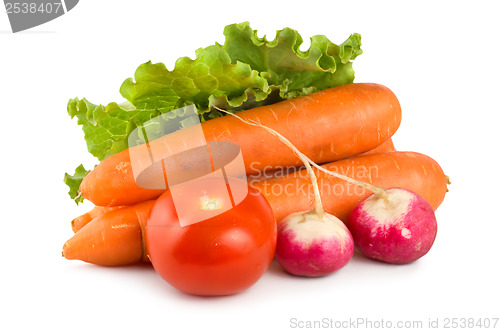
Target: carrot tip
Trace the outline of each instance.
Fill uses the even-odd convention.
[[[448,186],[452,184],[451,183],[450,176],[446,175],[445,174],[446,178],[446,185],[447,183],[446,188],[446,192],[449,192]]]

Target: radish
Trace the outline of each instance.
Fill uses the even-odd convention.
[[[324,169],[309,159],[310,164],[326,173],[337,177],[368,190],[374,193],[358,204],[351,213],[347,225],[353,236],[355,245],[364,255],[370,258],[388,263],[401,264],[413,262],[426,254],[433,245],[437,231],[437,223],[433,209],[423,197],[411,191],[400,188],[387,189],[352,179],[341,174]]]
[[[301,212],[292,214],[282,220],[278,225],[278,233],[275,257],[279,264],[288,272],[295,275],[313,277],[326,275],[338,270],[347,264],[352,257],[354,252],[354,244],[352,235],[344,224],[338,218],[325,212],[322,218],[315,210],[307,212]]]
[[[385,196],[371,195],[357,205],[350,215],[348,225],[354,237],[356,246],[366,256],[379,261],[398,264],[410,263],[420,258],[428,252],[434,243],[437,231],[437,223],[433,209],[425,199],[416,193],[400,188],[387,189]]]
[[[231,115],[250,125],[261,127],[273,134],[294,151],[304,164],[313,185],[315,201],[315,206],[314,210],[295,213],[286,217],[278,223],[277,243],[275,257],[284,270],[293,275],[313,277],[327,275],[345,266],[353,256],[354,250],[354,241],[350,232],[343,222],[333,215],[326,213],[323,208],[320,195],[316,176],[312,169],[310,160],[293,145],[290,141],[274,130],[255,122],[247,121],[236,115],[218,108],[221,111]]]
[[[289,273],[302,276],[319,276],[328,274],[339,269],[348,263],[353,255],[354,247],[353,242],[364,255],[373,259],[396,264],[410,263],[420,258],[428,252],[433,245],[437,230],[437,222],[432,208],[428,202],[417,194],[406,189],[396,188],[387,189],[359,181],[338,173],[330,171],[318,165],[298,150],[290,141],[274,130],[255,122],[246,121],[235,114],[216,108],[235,117],[248,124],[261,127],[273,134],[294,151],[305,165],[313,186],[315,201],[315,209],[290,215],[279,222],[277,244],[275,257],[282,267]],[[351,213],[347,228],[339,219],[332,215],[324,212],[316,177],[312,167],[365,189],[373,193],[355,207]]]

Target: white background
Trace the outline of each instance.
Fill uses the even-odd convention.
[[[303,321],[327,319],[344,320],[364,318],[374,321],[422,320],[425,327],[430,319],[462,318],[500,317],[498,265],[500,221],[498,214],[498,145],[500,51],[498,13],[493,1],[457,2],[395,2],[325,1],[321,2],[263,1],[236,2],[142,1],[82,1],[69,13],[51,22],[24,32],[12,34],[3,7],[0,16],[0,134],[2,154],[1,171],[1,292],[0,331],[62,331],[292,331],[291,318]],[[311,279],[288,276],[275,263],[258,283],[243,293],[230,297],[201,298],[182,294],[165,283],[150,266],[103,268],[77,261],[68,261],[61,257],[62,244],[72,235],[70,220],[91,208],[89,203],[77,207],[68,197],[62,177],[83,161],[89,166],[94,162],[87,152],[81,129],[65,112],[68,99],[78,96],[99,103],[122,100],[118,90],[123,80],[132,76],[137,66],[146,61],[163,62],[171,69],[179,56],[194,56],[194,49],[223,41],[222,29],[226,24],[246,21],[271,39],[276,30],[288,26],[298,30],[306,40],[314,34],[324,34],[338,44],[354,32],[361,33],[364,53],[355,61],[356,81],[382,83],[396,92],[403,109],[403,122],[394,139],[397,149],[422,152],[436,159],[452,180],[450,191],[437,213],[439,228],[435,245],[426,257],[410,265],[396,266],[374,262],[357,255],[345,269],[327,277]]]

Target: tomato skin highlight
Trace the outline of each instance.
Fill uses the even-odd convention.
[[[242,181],[239,185],[248,187],[248,194],[240,203],[228,210],[208,219],[181,228],[170,189],[157,199],[150,212],[146,229],[146,241],[151,262],[156,270],[169,284],[186,293],[209,296],[234,294],[243,291],[258,281],[272,262],[276,248],[277,228],[271,207],[262,194],[255,188]],[[210,178],[195,182],[192,186],[209,185],[213,181]],[[193,188],[194,200],[201,199],[197,196],[198,188]]]

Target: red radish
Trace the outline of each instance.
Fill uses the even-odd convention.
[[[368,257],[385,262],[397,264],[409,263],[418,259],[427,253],[433,244],[437,230],[437,223],[433,209],[423,197],[411,191],[400,188],[387,189],[358,181],[338,173],[330,171],[316,164],[309,159],[308,161],[315,167],[326,173],[337,177],[375,193],[358,204],[352,211],[349,219],[348,226],[353,236],[355,244],[362,253]]]
[[[348,225],[353,235],[356,245],[364,255],[373,259],[390,263],[401,264],[413,262],[427,253],[433,245],[437,230],[437,223],[433,209],[426,200],[416,193],[400,188],[387,189],[385,196],[371,195],[357,205],[350,215]]]
[[[312,170],[312,166],[326,173],[368,190],[374,193],[355,207],[349,220],[348,224],[355,242],[363,254],[374,259],[397,264],[407,263],[417,260],[430,250],[436,236],[437,224],[433,209],[427,201],[417,194],[407,190],[398,188],[387,189],[359,181],[338,173],[330,171],[318,165],[298,150],[290,141],[274,130],[255,122],[246,121],[240,118],[243,122],[261,127],[272,133],[292,149],[305,165],[313,185],[316,208],[312,211],[303,212],[284,218],[278,225],[278,235],[276,253],[276,258],[285,270],[293,274],[311,276],[311,267],[318,269],[316,275],[323,275],[334,271],[325,258],[318,258],[318,250],[310,249],[325,248],[325,252],[333,253],[333,249],[326,249],[328,245],[336,243],[338,248],[340,244],[344,243],[349,246],[346,234],[337,231],[335,241],[333,236],[322,236],[322,233],[333,234],[327,230],[328,216],[323,210],[316,177]],[[293,226],[316,218],[325,222],[312,231],[307,231],[308,227]],[[349,261],[350,257],[346,260],[339,257],[336,265],[339,269]],[[345,248],[337,251],[339,255],[352,255],[352,251]],[[313,218],[306,218],[305,215],[317,215]]]
[[[354,249],[353,237],[345,225],[337,218],[331,214],[325,213],[322,219],[314,210],[307,212],[301,212],[292,214],[282,220],[278,225],[278,229],[277,248],[275,256],[280,265],[288,272],[295,275],[312,277],[325,275],[340,269],[347,264],[353,255]]]
[[[293,145],[290,141],[274,130],[258,123],[245,120],[236,115],[218,108],[221,111],[231,115],[250,125],[261,127],[273,134],[294,151],[304,164],[313,185],[315,198],[315,206],[314,210],[295,213],[286,217],[279,222],[275,258],[285,271],[293,275],[313,277],[327,275],[345,266],[353,256],[354,250],[354,242],[351,233],[341,220],[334,216],[325,212],[323,208],[316,177],[312,169],[310,160]]]

